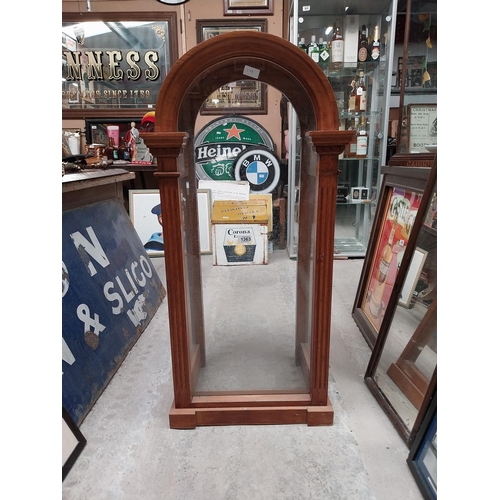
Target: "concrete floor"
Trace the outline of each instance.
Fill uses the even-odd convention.
[[[87,440],[87,445],[63,483],[61,496],[65,500],[214,500],[308,499],[385,500],[421,500],[422,496],[406,463],[409,450],[364,383],[364,375],[371,352],[350,315],[363,263],[361,259],[335,260],[330,363],[329,395],[335,412],[333,427],[310,427],[303,425],[201,427],[192,430],[170,430],[168,416],[173,397],[168,326],[168,309],[166,299],[80,427]],[[162,258],[151,259],[165,284],[165,268]],[[276,251],[269,256],[269,267],[278,256]]]

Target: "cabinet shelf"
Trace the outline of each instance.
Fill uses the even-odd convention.
[[[342,162],[349,161],[358,161],[356,162],[367,160],[372,160],[379,161],[379,157],[373,156],[375,157],[352,158],[339,158],[339,161],[344,161]]]
[[[349,200],[343,201],[336,201],[336,205],[362,205],[371,204],[372,200],[370,199],[365,199],[367,200],[352,202],[354,201]]]
[[[382,115],[382,111],[378,110],[372,110],[374,111],[352,112],[347,112],[343,111],[339,114],[339,118],[342,119],[352,119],[364,117],[375,117],[380,116]]]
[[[365,75],[372,73],[379,67],[385,69],[385,61],[380,61],[380,63],[367,62],[363,63],[347,63],[353,66],[345,66],[341,68],[337,69],[331,69],[325,70],[325,75],[329,78],[333,78],[352,77],[360,73],[358,71],[364,71]]]

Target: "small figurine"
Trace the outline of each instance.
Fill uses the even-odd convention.
[[[130,151],[131,161],[135,161],[137,152],[137,144],[140,140],[140,134],[138,130],[135,126],[135,122],[131,122],[131,129],[127,132],[126,139],[127,145]]]

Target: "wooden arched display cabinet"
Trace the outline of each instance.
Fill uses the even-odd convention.
[[[157,101],[155,132],[142,135],[157,161],[165,244],[165,258],[174,394],[174,400],[170,413],[170,427],[175,428],[193,428],[199,425],[276,424],[306,423],[310,425],[332,425],[333,411],[328,395],[328,386],[335,213],[339,155],[352,137],[353,131],[340,131],[336,100],[328,80],[315,62],[293,44],[276,36],[261,32],[239,31],[220,35],[199,44],[178,60],[165,79]],[[225,331],[235,329],[231,319],[235,313],[246,318],[245,328],[266,329],[267,319],[256,313],[259,294],[257,267],[272,270],[273,262],[266,266],[245,266],[217,269],[222,273],[234,276],[245,271],[247,281],[230,295],[244,294],[248,299],[246,308],[238,313],[229,304],[230,296],[224,299],[214,332],[208,331],[204,301],[208,300],[202,271],[198,227],[196,177],[194,155],[194,128],[199,109],[210,94],[225,84],[244,79],[255,79],[276,88],[287,97],[297,112],[303,138],[299,210],[300,226],[294,285],[282,287],[283,293],[291,293],[290,303],[294,304],[293,348],[291,372],[298,370],[301,377],[292,384],[273,385],[274,374],[263,369],[259,361],[254,364],[254,370],[262,372],[267,383],[248,387],[238,365],[226,379],[239,380],[234,388],[222,382],[208,389],[202,382],[212,362],[206,348],[206,338],[224,337]],[[264,358],[270,354],[267,347],[249,333],[242,354],[256,352]],[[269,331],[269,338],[282,332]],[[216,286],[208,293],[217,294]]]

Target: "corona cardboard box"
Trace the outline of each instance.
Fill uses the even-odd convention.
[[[214,202],[212,210],[212,229],[213,265],[241,265],[268,264],[268,208],[265,200],[222,201],[218,200]]]

